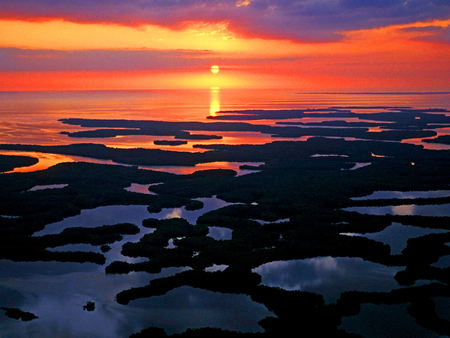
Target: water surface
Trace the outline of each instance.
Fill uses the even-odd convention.
[[[327,302],[337,301],[343,291],[370,291],[385,292],[400,287],[394,279],[395,274],[403,268],[397,267],[387,267],[380,264],[369,262],[359,258],[337,257],[317,257],[312,259],[281,261],[277,261],[264,264],[252,270],[262,276],[262,284],[269,286],[280,287],[287,290],[296,290],[314,292],[322,294]]]
[[[362,214],[379,215],[384,215],[388,214],[393,215],[406,215],[429,216],[450,216],[450,204],[430,205],[421,205],[410,204],[406,205],[386,206],[378,207],[374,206],[366,207],[349,207],[342,210],[349,211],[353,211],[358,212]]]

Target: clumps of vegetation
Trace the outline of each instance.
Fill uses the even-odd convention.
[[[442,135],[436,138],[430,139],[424,139],[423,142],[432,143],[438,143],[443,144],[450,145],[450,135]]]
[[[155,140],[153,143],[156,145],[162,145],[175,146],[184,145],[188,143],[187,141],[168,140],[167,140]]]
[[[352,197],[364,196],[379,190],[431,190],[448,189],[450,158],[447,151],[429,151],[411,144],[349,141],[316,137],[304,142],[275,142],[263,145],[217,145],[197,146],[207,150],[203,153],[164,152],[154,149],[116,149],[98,145],[80,145],[21,148],[110,159],[125,163],[193,165],[210,161],[264,162],[257,173],[236,177],[235,171],[202,171],[189,175],[175,175],[122,167],[74,163],[62,164],[37,173],[0,175],[0,215],[13,210],[20,218],[0,218],[0,258],[19,260],[45,260],[105,262],[105,257],[100,253],[52,252],[45,249],[73,242],[100,245],[103,253],[125,233],[136,233],[136,226],[122,229],[67,229],[60,234],[35,237],[30,236],[47,224],[78,213],[83,209],[107,205],[146,205],[151,213],[166,208],[198,209],[204,206],[196,198],[215,196],[228,202],[242,203],[206,213],[193,225],[182,219],[145,219],[142,225],[155,230],[135,243],[125,243],[121,249],[124,256],[149,258],[134,264],[116,260],[106,268],[106,273],[127,273],[131,271],[158,273],[165,267],[189,267],[193,269],[169,277],[153,279],[147,286],[120,291],[116,297],[118,303],[125,304],[135,299],[162,295],[178,287],[187,286],[216,292],[245,294],[275,314],[258,322],[265,332],[244,334],[209,328],[185,331],[178,336],[192,337],[207,334],[214,336],[289,336],[300,327],[305,331],[328,337],[356,337],[337,329],[343,317],[358,314],[361,304],[410,304],[409,312],[419,324],[441,334],[447,323],[434,316],[432,297],[448,297],[449,268],[442,269],[432,266],[441,256],[450,255],[449,234],[434,234],[411,239],[401,254],[391,255],[389,245],[360,236],[342,236],[341,233],[365,234],[381,231],[394,222],[423,227],[449,229],[448,217],[392,216],[371,216],[340,210],[352,205],[393,203],[386,200],[365,202],[351,200]],[[261,285],[261,276],[252,269],[270,262],[313,258],[316,257],[354,257],[392,267],[406,267],[394,277],[405,288],[384,293],[360,292],[342,293],[337,303],[325,304],[322,295],[297,291],[290,291]],[[429,134],[425,127],[430,123],[448,123],[450,117],[421,111],[389,112],[379,115],[336,111],[331,114],[392,122],[383,133],[370,133],[363,129],[340,130],[329,128],[270,127],[266,126],[211,124],[207,128],[234,128],[297,137],[303,133],[342,136],[356,135],[388,140]],[[292,118],[305,112],[248,112],[239,117],[223,115],[224,119]],[[151,188],[159,195],[133,194],[123,190],[132,183],[148,184],[153,182],[165,183]],[[70,184],[64,191],[41,191],[28,194],[27,190],[35,184]],[[232,239],[218,240],[207,236],[209,227],[224,227],[232,230]],[[149,328],[140,335],[168,336],[161,328]],[[352,171],[340,169],[352,167],[355,162],[372,162],[371,166]],[[90,121],[98,127],[123,126],[121,122]],[[190,135],[177,134],[181,125],[166,125],[174,128],[160,132],[186,137]],[[204,270],[214,265],[228,265],[224,271],[209,272]],[[423,287],[413,286],[419,280],[427,280],[434,283]],[[94,131],[90,134],[114,135],[117,131]],[[316,154],[338,154],[346,156],[310,157]],[[448,198],[432,199],[433,203],[448,203]],[[407,203],[427,203],[431,200],[414,199]],[[137,128],[132,120],[125,128]],[[193,124],[189,130],[206,126]],[[289,219],[277,224],[279,219]]]
[[[87,311],[91,312],[95,310],[95,302],[91,301],[87,301],[87,303],[83,306],[83,310],[87,310]]]
[[[25,321],[30,321],[38,318],[37,316],[32,313],[28,312],[25,312],[19,309],[15,308],[13,308],[1,307],[1,309],[5,311],[5,315],[13,319]]]
[[[152,326],[130,336],[130,338],[154,338],[177,337],[183,338],[198,337],[212,337],[216,338],[241,337],[245,338],[248,337],[253,338],[264,337],[265,335],[259,332],[257,333],[244,333],[207,327],[208,328],[188,329],[182,333],[176,333],[172,335],[168,336],[164,329]]]
[[[191,237],[206,236],[209,230],[207,226],[201,225],[191,225],[185,219],[179,218],[166,219],[160,220],[151,218],[143,220],[143,226],[149,228],[155,228],[156,230],[152,233],[144,235],[138,243],[127,243],[123,245],[122,254],[131,257],[143,257],[154,258],[160,254],[163,248],[167,246],[169,241],[172,238],[185,237]],[[173,259],[177,252],[186,256],[186,249],[181,252],[178,250],[172,250],[164,256],[167,261],[169,255]],[[182,261],[186,262],[186,258]]]
[[[100,248],[103,253],[106,253],[110,251],[111,250],[111,246],[104,244],[103,246],[102,244]]]
[[[21,167],[25,167],[33,165],[38,163],[38,159],[33,157],[23,156],[0,155],[0,172],[4,172],[11,171],[15,168]]]

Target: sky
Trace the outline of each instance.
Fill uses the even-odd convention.
[[[21,90],[147,89],[180,88],[285,88],[308,92],[397,91],[450,91],[450,0],[184,0],[0,0],[0,91]],[[217,64],[220,68],[219,74],[212,74],[209,68]]]

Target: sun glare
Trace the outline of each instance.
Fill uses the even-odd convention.
[[[214,75],[215,74],[219,73],[219,66],[215,65],[211,66],[211,71]]]

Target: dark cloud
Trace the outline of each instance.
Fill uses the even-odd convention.
[[[306,41],[333,41],[343,37],[336,32],[350,30],[379,27],[392,24],[404,24],[424,20],[450,18],[450,1],[446,0],[252,0],[245,6],[236,6],[237,0],[89,0],[14,0],[0,0],[0,18],[64,18],[71,21],[116,23],[127,25],[157,24],[179,30],[188,21],[199,21],[214,22],[229,21],[231,29],[240,34],[270,38],[283,38]]]
[[[450,27],[445,28],[441,27],[431,26],[424,27],[412,27],[401,29],[404,31],[410,32],[427,33],[423,36],[418,36],[415,40],[431,42],[446,43],[450,43]]]

